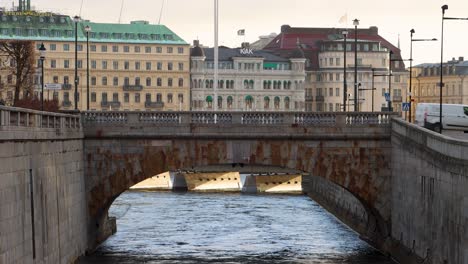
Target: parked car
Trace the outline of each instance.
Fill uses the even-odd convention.
[[[440,104],[434,103],[418,103],[416,109],[415,124],[430,129],[434,131],[439,132],[443,129],[450,130],[460,130],[468,132],[468,105],[456,104],[442,104],[442,124],[440,124]]]

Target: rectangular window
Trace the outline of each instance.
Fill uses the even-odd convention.
[[[146,62],[146,70],[149,70],[147,71],[151,70],[151,62]]]
[[[336,89],[336,94],[335,94],[338,98],[340,95],[340,88],[336,88],[335,91]]]
[[[68,60],[64,60],[64,68],[69,68],[70,66],[70,61]]]
[[[173,53],[173,48],[171,47],[167,47],[167,53]]]
[[[51,60],[51,68],[56,68],[56,60]]]
[[[140,46],[135,46],[134,49],[135,53],[140,53]]]
[[[333,88],[329,88],[329,96],[333,96]]]
[[[341,59],[340,58],[336,58],[335,60],[336,64],[336,66],[341,66]]]
[[[172,62],[169,62],[167,66],[168,66],[168,70],[171,71],[173,70],[173,66]]]
[[[151,53],[151,47],[145,47],[145,53]]]
[[[70,49],[70,45],[68,44],[63,44],[63,50],[65,51],[69,51]]]
[[[135,70],[140,70],[141,66],[140,62],[135,62]]]
[[[50,44],[50,49],[51,51],[55,51],[56,49],[56,44]]]
[[[125,70],[129,70],[129,63],[130,62],[126,61],[124,63],[124,68]]]
[[[163,63],[159,62],[157,64],[157,70],[162,70],[162,64]]]
[[[184,52],[184,48],[182,47],[178,47],[178,54],[183,54]]]
[[[333,73],[329,73],[329,79],[327,80],[332,81],[333,81]]]
[[[105,102],[107,102],[107,93],[103,92],[105,93],[102,93],[101,98],[102,100],[100,101]]]
[[[114,77],[113,80],[113,84],[114,86],[118,86],[119,85],[119,81],[118,77]]]
[[[125,103],[129,103],[129,93],[124,93],[124,101]]]
[[[336,81],[340,81],[341,75],[340,74],[336,74]]]
[[[178,63],[178,69],[179,71],[183,71],[184,69],[184,64],[182,63]]]
[[[158,53],[162,53],[162,47],[156,47],[156,52]]]
[[[107,77],[102,77],[102,84],[103,86],[107,86]]]
[[[117,93],[113,93],[113,102],[118,102],[119,100],[119,94]]]
[[[334,65],[334,61],[333,58],[329,58],[329,65],[332,66]]]
[[[77,50],[79,51],[83,51],[83,45],[82,44],[78,44],[77,46]]]
[[[117,61],[113,61],[113,68],[114,70],[118,70],[119,68],[119,62]]]
[[[96,94],[97,93],[93,92],[91,94],[91,102],[96,102]]]
[[[101,52],[107,52],[107,46],[106,45],[102,45],[101,48]]]
[[[357,60],[357,64],[358,66],[362,66],[363,64],[362,58],[358,58]]]
[[[96,50],[96,45],[90,45],[90,51],[92,52],[96,52],[97,48]]]
[[[129,46],[124,46],[123,49],[125,53],[129,53]]]
[[[91,63],[91,67],[92,69],[96,69],[97,65],[97,64],[96,60],[92,60]]]
[[[113,46],[112,47],[112,52],[119,52],[119,47],[115,45]]]
[[[107,61],[102,61],[102,69],[107,69]]]
[[[135,96],[134,100],[135,98],[135,103],[140,103],[140,95],[141,94],[137,93],[136,92]]]

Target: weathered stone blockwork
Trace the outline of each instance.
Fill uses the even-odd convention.
[[[79,117],[77,117],[77,127],[72,128],[67,125],[63,115],[49,114],[54,124],[48,122],[43,118],[49,118],[36,111],[11,109],[0,108],[0,264],[57,263],[70,263],[85,252],[87,247],[85,179],[83,172],[83,134],[79,126]],[[40,127],[45,124],[50,127]]]
[[[415,253],[428,263],[439,264],[447,263],[462,264],[468,264],[468,142],[461,141],[446,137],[399,120],[394,120],[393,124],[392,145],[392,157],[393,161],[392,186],[393,190],[392,203],[392,235],[395,241],[406,248],[407,252]]]

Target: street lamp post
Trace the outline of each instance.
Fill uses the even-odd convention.
[[[413,35],[415,32],[414,28],[413,30],[412,28],[410,31],[410,39],[411,37],[410,44],[410,60],[409,58],[410,64],[409,83],[409,101],[410,105],[409,112],[409,121],[411,124],[412,120],[412,106],[413,108],[412,99],[412,61],[413,63],[412,54],[412,46],[413,42],[420,41],[437,41],[437,39],[436,38],[428,39],[413,39]]]
[[[393,60],[392,59],[393,52],[394,51],[390,50],[389,55],[389,72],[388,76],[389,80],[389,88],[388,95],[389,93],[388,110],[389,112],[392,111],[392,103],[391,90],[391,86],[392,68],[392,64]]]
[[[468,18],[449,17],[445,17],[445,12],[448,8],[448,5],[444,5],[441,7],[442,11],[442,15],[441,40],[441,52],[440,73],[440,81],[439,85],[440,89],[440,115],[439,117],[440,131],[438,132],[442,133],[443,126],[442,125],[442,90],[444,86],[443,79],[443,58],[444,30],[444,20],[468,20]]]
[[[89,111],[90,99],[89,82],[89,45],[89,34],[91,30],[91,28],[88,24],[85,28],[86,33],[87,47],[86,59],[87,61],[87,98],[87,111]]]
[[[354,72],[354,110],[355,112],[358,111],[358,100],[357,73],[357,26],[359,25],[359,21],[358,19],[354,19],[353,22],[354,27],[355,25],[355,40],[354,51],[355,55]]]
[[[345,113],[346,111],[347,91],[347,64],[347,38],[348,32],[349,31],[345,30],[342,32],[344,39],[344,64],[343,69],[344,73],[343,84],[343,109]]]
[[[75,67],[74,86],[75,86],[74,97],[75,110],[78,110],[78,22],[80,21],[80,17],[79,16],[75,16],[73,19],[73,20],[75,24]]]
[[[41,69],[41,111],[44,111],[44,63],[45,59],[46,49],[43,43],[41,43],[41,45],[39,49],[40,53]]]
[[[375,70],[374,68],[370,69],[372,70],[372,81],[371,88],[365,89],[359,89],[359,91],[371,90],[372,92],[372,103],[371,101],[372,107],[372,112],[374,112],[374,92],[376,89],[374,86],[374,76],[378,76],[376,75],[375,74]]]

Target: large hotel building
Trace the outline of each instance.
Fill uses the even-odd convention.
[[[84,20],[75,22],[68,16],[26,10],[21,12],[4,12],[0,14],[0,41],[19,40],[33,41],[37,48],[43,43],[47,49],[44,67],[44,83],[60,89],[44,91],[44,99],[58,98],[60,108],[64,110],[75,110],[75,89],[74,85],[75,75],[75,25],[77,29],[78,51],[77,60],[78,78],[77,109],[87,110],[87,37],[85,29],[89,25],[89,60],[90,110],[189,110],[190,102],[190,48],[188,44],[164,25],[152,25],[145,21],[134,21],[128,24],[95,23]],[[12,101],[15,78],[10,69],[2,69],[1,74],[0,98],[10,105]],[[35,83],[36,95],[40,90],[40,66],[39,53],[37,50],[37,71]]]

